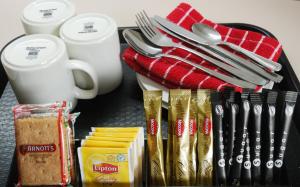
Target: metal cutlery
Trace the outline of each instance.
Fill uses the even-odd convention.
[[[209,42],[209,45],[225,45],[231,48],[232,49],[242,53],[261,65],[262,66],[271,70],[276,71],[280,71],[282,67],[281,64],[277,63],[274,62],[261,56],[256,54],[241,47],[232,43],[226,42],[227,41],[222,41],[222,37],[220,33],[216,30],[213,28],[201,23],[194,23],[192,27],[192,31],[196,34],[204,39],[208,42]]]
[[[210,75],[222,80],[228,83],[238,86],[242,88],[248,88],[255,89],[256,85],[249,82],[225,75],[210,69],[194,63],[190,61],[174,55],[171,55],[162,53],[162,49],[158,47],[151,45],[145,41],[141,34],[135,31],[128,29],[127,29],[123,31],[123,35],[128,44],[137,52],[148,57],[153,58],[159,58],[163,57],[170,58],[178,60],[195,67],[205,72]]]
[[[137,21],[137,23],[136,23],[146,38],[154,44],[161,47],[171,47],[180,48],[192,53],[210,62],[215,65],[232,74],[233,75],[252,83],[259,85],[264,85],[268,82],[264,79],[260,79],[260,77],[255,75],[254,73],[250,74],[249,74],[229,65],[197,51],[187,47],[181,44],[173,42],[172,40],[163,34],[153,25],[151,20],[150,19],[147,15],[145,11],[141,12],[136,15]]]
[[[222,61],[226,62],[231,65],[235,67],[239,67],[241,66],[239,64],[235,64],[230,60],[226,58],[225,58],[220,54],[212,50],[210,50],[198,44],[180,36],[165,28],[159,24],[153,19],[151,19],[153,24],[158,28],[168,34],[184,42],[200,49],[217,58],[222,60]],[[242,69],[238,69],[245,74],[252,77],[258,81],[263,85],[267,84],[269,81],[255,73],[243,67],[240,68],[244,68],[241,70]],[[259,85],[261,85],[260,84],[256,84]]]
[[[154,20],[156,21],[162,26],[178,35],[179,35],[187,39],[197,43],[212,51],[219,53],[227,58],[232,60],[230,65],[231,65],[239,69],[244,71],[248,69],[266,78],[275,82],[279,82],[281,81],[283,77],[275,73],[269,72],[266,71],[255,64],[244,59],[218,46],[212,46],[208,45],[208,42],[204,40],[204,39],[189,31],[171,22],[166,19],[159,16],[154,16]],[[228,63],[228,60],[224,62]]]

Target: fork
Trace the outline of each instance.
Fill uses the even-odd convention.
[[[227,64],[213,58],[209,56],[192,49],[183,45],[182,44],[173,42],[172,39],[169,38],[163,34],[155,27],[145,11],[143,9],[143,11],[137,14],[136,17],[136,23],[144,35],[149,41],[158,46],[163,47],[170,47],[179,48],[185,50],[198,56],[202,58],[219,67],[235,76],[247,81],[253,83],[257,85],[265,85],[268,81],[260,76],[252,72],[247,70],[242,69],[244,70],[238,69],[239,65],[234,63],[234,62],[228,60],[229,62]],[[228,65],[230,62],[232,64]]]

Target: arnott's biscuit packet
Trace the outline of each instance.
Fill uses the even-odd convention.
[[[19,177],[19,184],[23,186],[52,185],[68,185],[71,181],[71,171],[67,164],[71,164],[69,154],[71,154],[68,149],[68,136],[65,124],[68,112],[69,112],[65,102],[59,103],[40,105],[19,105],[13,108],[15,123],[16,146]]]

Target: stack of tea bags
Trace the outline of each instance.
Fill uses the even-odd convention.
[[[144,153],[144,131],[142,127],[127,127],[121,128],[113,127],[109,128],[103,127],[92,127],[92,131],[85,139],[81,141],[81,147],[78,148],[78,155],[83,186],[103,186],[107,185],[114,186],[126,186],[130,187],[135,186],[142,186],[142,173]]]

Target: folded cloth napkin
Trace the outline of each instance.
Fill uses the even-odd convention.
[[[242,90],[238,87],[230,84],[207,74],[202,71],[195,68],[180,61],[168,58],[157,58],[155,59],[146,57],[136,52],[131,48],[127,48],[122,55],[123,59],[132,69],[138,73],[148,77],[154,81],[163,85],[169,88],[182,88],[199,89],[201,88],[217,90],[221,90],[225,87],[233,87],[237,90]],[[182,3],[174,9],[167,17],[167,19],[188,30],[191,30],[192,25],[195,23],[202,23],[210,26],[217,30],[222,36],[222,40],[233,43],[273,61],[277,61],[280,56],[282,49],[281,45],[276,39],[262,35],[262,34],[250,31],[232,28],[217,24],[205,18],[191,6],[185,3]],[[199,57],[180,49],[163,47],[163,52],[165,53],[177,55],[219,72],[225,73],[217,67]],[[170,36],[175,42],[180,42],[180,41]]]

